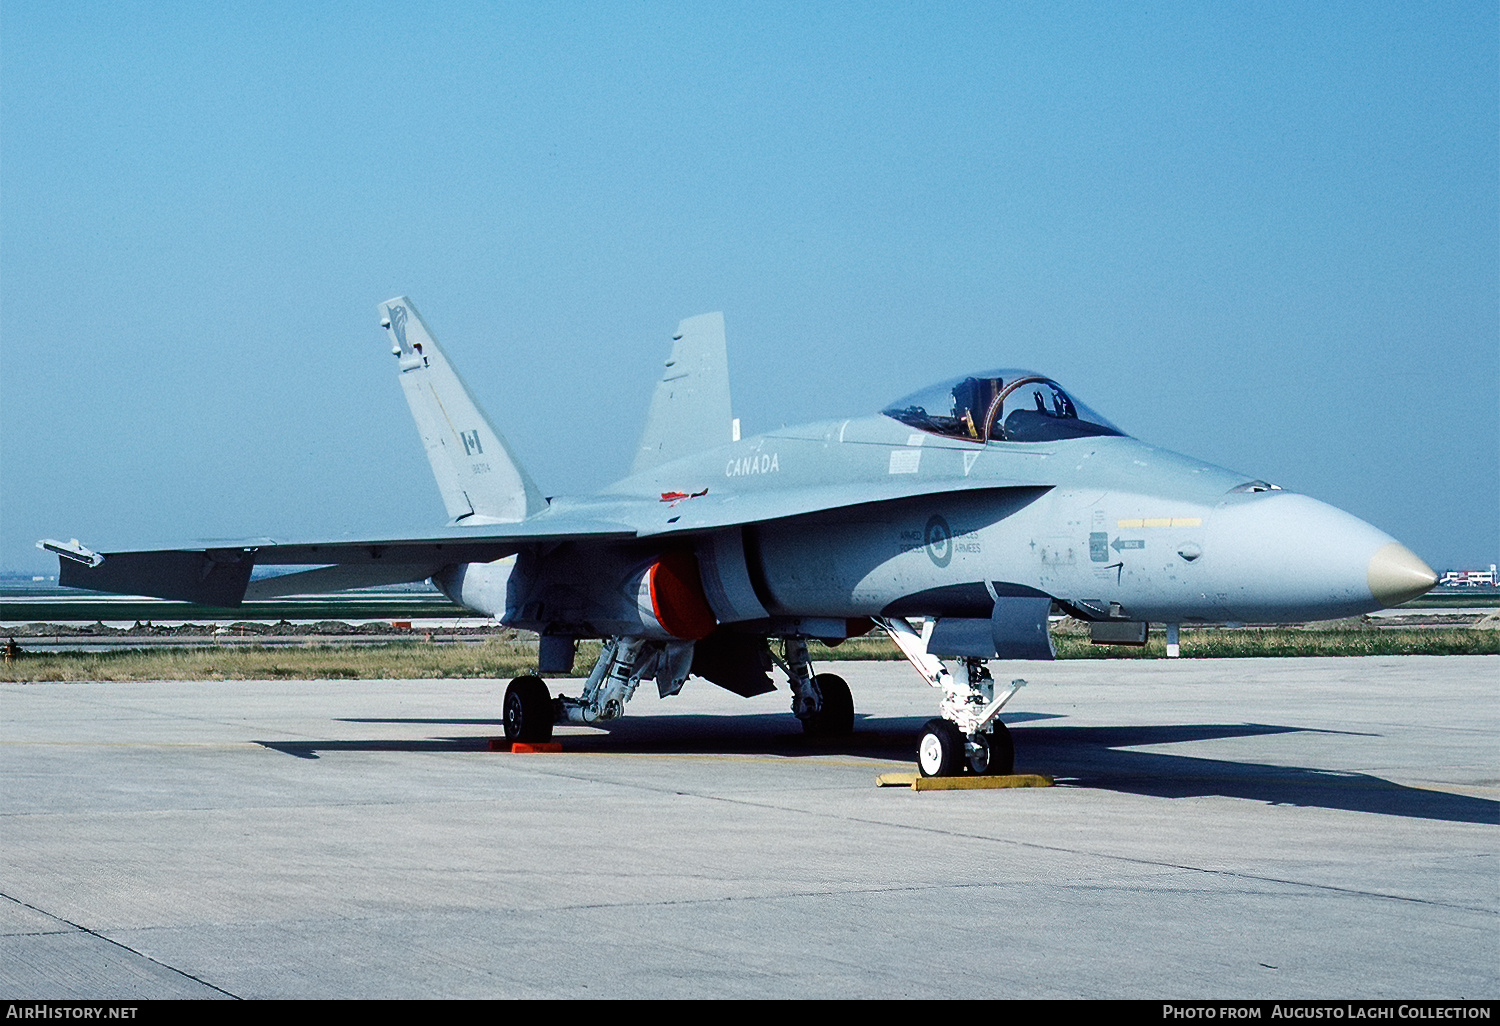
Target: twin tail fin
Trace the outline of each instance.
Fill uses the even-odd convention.
[[[411,301],[404,295],[379,304],[380,320],[392,343],[392,352],[398,362],[399,376],[452,525],[471,525],[519,522],[547,507],[546,500],[445,357],[432,334]]]

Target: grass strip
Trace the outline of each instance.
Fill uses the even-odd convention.
[[[1305,629],[1301,628],[1225,628],[1181,629],[1180,650],[1183,658],[1222,658],[1414,655],[1467,655],[1500,654],[1500,631],[1463,628],[1410,628]],[[1145,649],[1095,645],[1086,637],[1055,637],[1058,658],[1166,658],[1165,634],[1153,630]]]
[[[370,645],[308,644],[294,647],[212,646],[164,649],[120,649],[90,653],[27,652],[0,668],[0,682],[311,679],[506,679],[536,670],[536,645],[522,640],[491,640],[475,646],[404,641]],[[1500,631],[1459,628],[1388,628],[1309,630],[1294,628],[1182,629],[1180,643],[1183,658],[1500,654]],[[1093,645],[1086,637],[1054,636],[1058,659],[1166,658],[1162,633],[1154,631],[1145,649]],[[814,661],[898,659],[899,655],[886,638],[852,639],[832,648],[815,643],[810,646]],[[580,644],[574,673],[585,673],[597,657],[599,642],[585,642]]]
[[[1295,627],[1255,628],[1210,628],[1181,628],[1180,651],[1182,658],[1231,658],[1329,656],[1500,654],[1500,631],[1458,628],[1328,628],[1310,629]],[[1166,658],[1165,632],[1156,627],[1144,648],[1094,645],[1087,635],[1053,634],[1053,641],[1058,659],[1119,659]],[[815,643],[809,646],[815,659],[850,660],[899,658],[890,642],[883,638],[868,637],[849,640],[832,649]]]
[[[0,682],[199,680],[344,679],[464,679],[507,678],[535,670],[536,646],[506,641],[490,641],[477,645],[435,644],[401,641],[374,645],[307,644],[300,646],[247,646],[117,649],[99,652],[28,652],[0,668]]]

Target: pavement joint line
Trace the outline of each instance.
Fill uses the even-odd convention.
[[[845,768],[874,769],[893,766],[904,767],[906,762],[895,760],[865,759],[854,757],[842,758],[814,753],[780,754],[769,753],[756,755],[740,753],[669,753],[589,751],[585,752],[563,750],[560,755],[589,758],[611,758],[672,761],[679,760],[697,760],[718,763],[730,760],[770,764],[790,764],[789,760],[804,758],[819,758],[822,765]]]
[[[69,927],[76,931],[103,941],[180,976],[217,992],[235,1000],[243,1000],[240,996],[215,985],[182,969],[177,968],[99,932],[56,915],[1,891],[0,897]],[[42,935],[38,933],[21,935]]]
[[[114,742],[110,741],[0,740],[0,747],[48,747],[172,749],[273,749],[276,744],[311,742],[338,746],[363,743],[384,744],[447,742],[458,744],[490,740],[489,734],[460,737],[439,736],[383,738],[315,738],[310,735],[297,735],[276,740],[181,742],[151,741]],[[695,760],[717,762],[731,760],[744,762],[785,763],[792,759],[817,758],[825,765],[847,768],[872,768],[895,767],[897,772],[907,764],[900,760],[823,755],[818,753],[768,753],[756,755],[737,753],[566,751],[550,753],[580,758],[679,761]],[[1428,781],[1401,782],[1384,778],[1364,779],[1368,774],[1331,770],[1323,772],[1331,779],[1306,781],[1306,787],[1378,787],[1389,783],[1413,789],[1445,793],[1457,791],[1496,791],[1494,786]],[[1148,775],[1119,774],[1109,778],[1116,781],[1133,782],[1156,779]],[[1053,781],[1059,785],[1089,787],[1081,778],[1058,776]],[[1219,778],[1216,773],[1185,774],[1173,779],[1209,781]],[[1276,780],[1274,773],[1259,776],[1238,778],[1254,781]],[[467,749],[451,752],[415,752],[411,754],[472,754]],[[1293,772],[1301,768],[1289,765],[1272,767]]]
[[[590,751],[565,751],[557,754],[588,758],[613,758],[669,761],[695,759],[721,760],[726,759],[777,764],[793,758],[822,758],[826,765],[848,768],[878,768],[905,765],[893,760],[849,759],[798,753],[790,755],[745,755],[738,753],[657,753]],[[275,749],[270,746],[281,742],[248,741],[174,742],[141,741],[137,742],[22,740],[0,740],[0,748],[48,747],[63,748],[162,749]],[[1381,780],[1309,780],[1304,785],[1311,787],[1377,787],[1384,783],[1394,783],[1407,788],[1435,793],[1478,796],[1500,793],[1500,787],[1430,781]],[[1080,778],[1054,777],[1054,786],[1089,788]],[[441,741],[479,741],[487,739],[489,735],[476,735],[471,738],[422,738],[422,742]],[[388,739],[332,739],[333,745],[369,740],[399,742],[408,738]],[[1208,774],[1200,776],[1182,776],[1183,780],[1213,780],[1215,776]],[[1112,779],[1128,781],[1151,778],[1121,776]],[[1249,780],[1272,780],[1271,776],[1239,778]],[[308,735],[285,740],[319,740]],[[585,777],[572,777],[581,780],[592,779]],[[569,774],[549,774],[563,777]],[[436,752],[419,754],[448,754]]]
[[[75,693],[64,695],[52,696],[86,706],[116,711],[124,711],[148,716],[157,721],[184,722],[210,725],[228,729],[249,729],[243,721],[226,721],[206,715],[196,715],[170,710],[163,710],[155,706],[143,706],[131,702],[92,696],[80,696]],[[125,681],[121,682],[77,681],[49,681],[44,684],[186,683],[208,685],[226,683],[263,683],[259,681]],[[268,728],[266,733],[276,733],[275,729]],[[15,685],[30,688],[37,685]],[[308,735],[307,740],[316,739]],[[341,680],[328,683],[342,683]],[[3,682],[10,685],[15,682]]]
[[[490,914],[514,914],[544,916],[559,913],[632,909],[706,906],[737,902],[750,903],[870,895],[1001,889],[1009,884],[987,880],[811,889],[759,894],[729,894],[698,898],[670,898],[530,906],[512,906],[490,910]],[[361,923],[401,921],[469,916],[472,912],[459,910],[428,913],[384,913],[301,918],[287,922],[299,925],[334,921]],[[1060,886],[1068,890],[1103,891],[1121,891],[1130,889],[1124,884],[1080,883]],[[1242,874],[1220,873],[1188,867],[1170,867],[1186,873],[1233,876]],[[1493,911],[1437,902],[1422,903],[1471,912]],[[179,927],[162,925],[133,928],[134,932],[171,931]],[[1207,893],[1204,888],[1178,888],[1178,892]],[[1349,892],[1365,897],[1389,897],[1365,892]],[[1295,886],[1307,886],[1294,881],[1274,881]],[[1247,877],[1262,881],[1268,878]]]
[[[1400,895],[1335,885],[1296,880],[1226,869],[1216,869],[1175,863],[1162,860],[1042,844],[1008,838],[999,838],[932,827],[846,816],[838,816],[844,822],[973,840],[986,841],[1046,852],[1084,856],[1136,865],[1148,866],[1234,879],[1239,879],[1352,896],[1378,899],[1494,915],[1500,915],[1498,909]],[[807,810],[715,795],[706,795],[681,790],[649,788],[682,796],[774,811],[789,812],[812,816],[816,814]]]
[[[365,799],[336,802],[309,802],[273,805],[265,804],[234,806],[204,805],[191,805],[126,809],[80,809],[64,812],[56,812],[42,809],[30,810],[0,811],[0,820],[9,818],[82,819],[97,820],[104,818],[159,817],[187,814],[218,813],[238,816],[248,813],[274,813],[294,809],[302,811],[379,808],[396,808],[415,804],[425,808],[433,808],[435,803],[414,801],[410,799]],[[486,796],[466,799],[447,798],[441,805],[457,807],[494,804],[495,798]]]
[[[1500,915],[1500,910],[1482,907],[1290,879],[1231,870],[1185,865],[1161,860],[1057,846],[896,822],[888,822],[861,817],[837,816],[844,822],[1004,844],[1040,851],[1091,857],[1130,864],[1156,867],[1228,878],[1270,883],[1319,891],[1495,915]],[[704,794],[672,787],[653,787],[638,781],[601,781],[596,778],[559,772],[549,769],[538,774],[594,783],[602,783],[635,789],[767,810],[813,816],[819,813],[793,807],[724,796]],[[904,790],[896,788],[896,795],[905,795]]]
[[[35,740],[30,741],[0,740],[0,748],[9,747],[109,748],[124,748],[156,749],[160,748],[191,749],[258,748],[264,746],[256,742],[117,742],[95,741],[57,741]]]
[[[893,823],[859,817],[839,817],[847,822],[886,828],[893,827],[911,831],[1006,844],[1035,850],[1092,857],[1108,860],[1232,878],[1238,878],[1351,895],[1492,914],[1500,914],[1494,909],[1410,897],[1385,893],[1241,872],[1232,870],[1214,869],[1124,855],[1047,845],[1010,838],[999,838],[976,834],[901,823]],[[638,781],[618,780],[601,780],[596,777],[570,773],[557,772],[555,767],[545,770],[538,766],[536,775],[556,777],[586,783],[610,785],[625,788],[721,802],[766,810],[811,815],[815,813],[798,808],[664,787],[653,787]],[[361,802],[357,803],[344,803],[330,807],[339,808],[349,804],[356,804],[361,807],[399,805],[403,802]],[[676,758],[676,755],[664,756],[646,753],[649,758]],[[184,810],[142,810],[160,812],[175,812]],[[255,743],[247,743],[246,747],[255,747]],[[37,813],[19,813],[19,815],[34,815]],[[198,747],[191,745],[182,745],[178,747]],[[242,743],[228,743],[237,747]],[[38,909],[41,914],[51,915]],[[475,799],[482,802],[490,799]],[[90,932],[80,926],[76,928]]]

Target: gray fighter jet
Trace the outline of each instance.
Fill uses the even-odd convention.
[[[723,317],[712,313],[681,321],[630,474],[600,493],[584,498],[545,498],[460,380],[411,302],[402,296],[379,305],[380,319],[450,520],[424,536],[97,553],[76,542],[39,542],[59,555],[63,585],[227,606],[262,598],[431,579],[455,603],[540,635],[539,674],[570,674],[578,639],[603,639],[602,652],[577,697],[553,696],[540,675],[515,678],[504,698],[505,733],[513,741],[546,741],[557,723],[599,724],[616,718],[644,680],[669,697],[695,675],[746,697],[770,691],[773,662],[786,673],[795,714],[809,734],[842,735],[854,730],[854,701],[842,678],[813,671],[807,641],[835,643],[876,630],[887,634],[942,699],[919,739],[917,763],[923,775],[1013,772],[1014,748],[998,713],[1021,682],[997,688],[987,661],[1051,659],[1048,614],[1062,612],[1087,622],[1100,642],[1144,643],[1148,623],[1253,622],[1295,622],[1351,616],[1398,603],[1427,591],[1437,578],[1419,557],[1371,525],[1317,500],[1135,440],[1042,373],[993,369],[925,388],[870,416],[787,428],[741,439],[731,414]],[[251,582],[255,564],[316,567]]]

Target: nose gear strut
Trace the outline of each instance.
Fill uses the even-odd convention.
[[[923,776],[948,776],[967,770],[979,774],[1008,774],[1014,771],[1014,747],[1007,727],[997,718],[1002,708],[1027,682],[1022,679],[1012,680],[1009,690],[997,698],[996,685],[984,659],[967,657],[944,661],[926,650],[933,623],[929,621],[920,635],[901,617],[875,620],[929,685],[941,689],[940,716],[926,723],[918,747],[918,767]]]

